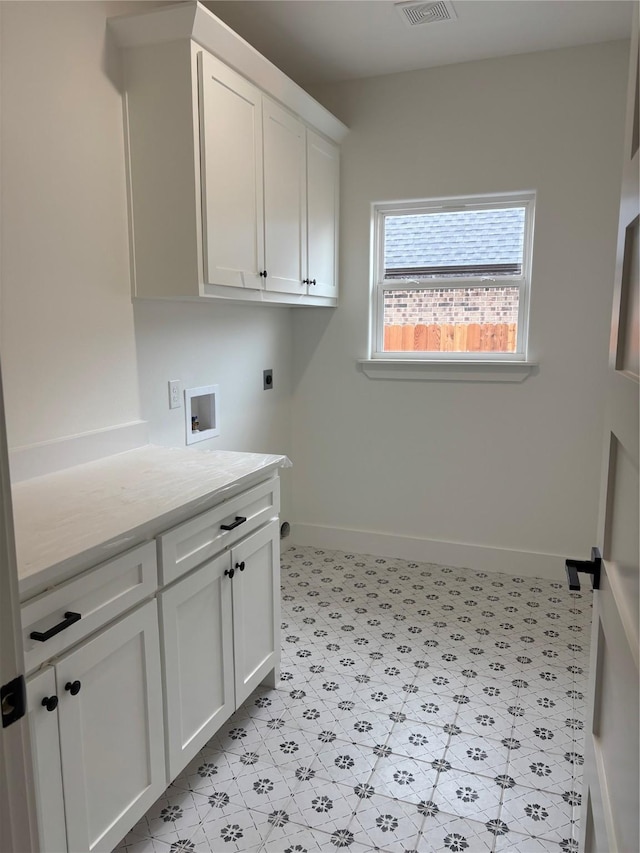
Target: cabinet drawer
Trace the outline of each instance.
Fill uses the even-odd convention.
[[[161,585],[166,585],[233,544],[250,532],[269,520],[279,512],[279,479],[275,477],[231,499],[159,536],[159,568]]]
[[[117,616],[154,593],[157,588],[156,548],[154,542],[148,542],[73,579],[25,603],[21,609],[21,617],[26,670],[28,672],[101,627]],[[41,639],[31,637],[32,633],[40,634]]]

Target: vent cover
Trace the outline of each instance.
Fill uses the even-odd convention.
[[[396,3],[395,5],[404,22],[409,26],[414,26],[455,19],[457,16],[451,3],[446,0],[438,0],[438,2],[414,2],[410,2]]]

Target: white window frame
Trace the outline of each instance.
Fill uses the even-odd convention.
[[[506,194],[441,198],[394,202],[372,203],[372,273],[369,348],[371,361],[451,364],[462,366],[460,362],[485,364],[523,363],[527,362],[531,273],[535,206],[535,191]],[[433,277],[422,279],[384,279],[384,229],[386,217],[411,214],[476,210],[503,209],[507,207],[525,207],[525,220],[522,275],[504,275],[494,278],[485,276]],[[520,292],[516,352],[384,352],[384,292],[398,290],[403,291],[471,287],[518,287]]]

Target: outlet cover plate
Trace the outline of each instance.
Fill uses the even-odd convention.
[[[174,409],[181,408],[182,404],[181,384],[180,380],[169,380],[168,384],[169,392],[169,408]]]

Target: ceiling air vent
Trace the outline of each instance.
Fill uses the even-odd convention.
[[[410,2],[395,3],[395,5],[404,22],[409,26],[414,26],[455,19],[457,16],[451,3],[444,0],[438,0],[438,2]]]

